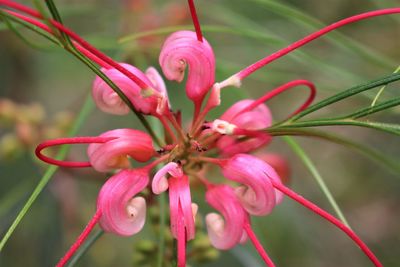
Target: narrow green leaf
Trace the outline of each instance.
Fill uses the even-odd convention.
[[[312,175],[322,191],[328,200],[330,204],[339,218],[346,226],[350,227],[344,215],[334,198],[316,167],[308,156],[298,143],[292,138],[288,136],[283,137],[286,142],[297,155],[303,162]]]
[[[400,135],[400,124],[394,124],[377,122],[365,121],[361,121],[349,119],[340,120],[330,119],[321,119],[319,120],[313,120],[297,122],[279,126],[271,127],[273,129],[279,129],[283,130],[286,128],[295,128],[310,127],[333,126],[340,126],[347,125],[363,127],[374,129],[393,134]]]
[[[52,0],[45,0],[47,6],[54,20],[60,23],[61,24],[63,24],[61,17],[58,11],[56,6]],[[64,44],[71,47],[75,47],[74,46],[68,35],[62,31],[57,30],[62,38]],[[50,22],[49,24],[51,24]]]
[[[374,88],[380,86],[395,82],[400,80],[400,73],[392,74],[387,76],[371,81],[365,84],[355,86],[349,89],[343,91],[330,97],[323,100],[309,107],[305,110],[294,116],[289,119],[288,122],[296,121],[301,118],[307,115],[324,107],[344,99],[349,97]]]
[[[4,247],[14,231],[29,210],[35,201],[54,174],[57,170],[58,166],[51,165],[53,166],[48,167],[46,171],[35,188],[27,201],[16,217],[12,224],[7,231],[5,235],[2,239],[0,243],[0,253]],[[75,136],[94,107],[91,97],[91,95],[88,95],[82,108],[72,128],[69,132],[68,136]],[[61,160],[65,158],[69,150],[69,146],[63,146],[57,154],[56,159]]]
[[[371,106],[375,106],[379,98],[380,98],[384,91],[386,87],[386,85],[385,85],[381,87],[376,95],[373,100],[371,104]],[[400,72],[400,65],[399,65],[393,73],[397,73]]]
[[[29,29],[40,35],[55,44],[60,45],[60,44],[57,39],[56,39],[50,35],[39,28],[26,22],[19,19],[7,13],[0,10],[0,16],[1,16],[7,20],[7,19],[15,22],[16,23]],[[14,33],[15,33],[18,35],[15,31]],[[33,43],[31,42],[30,42],[31,44]],[[41,44],[40,47],[42,47]]]
[[[333,134],[321,131],[309,129],[295,128],[290,128],[292,129],[276,130],[267,129],[267,132],[273,136],[299,136],[311,138],[317,138],[345,146],[348,148],[360,153],[383,166],[387,168],[396,174],[400,174],[400,159],[393,159],[388,157],[384,154],[371,148],[343,137]]]

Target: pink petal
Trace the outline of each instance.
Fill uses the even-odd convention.
[[[184,175],[180,177],[170,177],[168,180],[169,188],[170,210],[170,215],[171,229],[172,235],[177,239],[179,230],[178,227],[180,218],[179,213],[179,209],[181,208],[183,215],[186,233],[187,240],[193,239],[195,234],[195,229],[194,218],[192,206],[189,183],[188,176]]]
[[[99,222],[104,231],[123,236],[129,236],[135,234],[141,230],[145,222],[146,203],[143,197],[133,197],[147,186],[149,179],[147,170],[141,169],[136,169],[134,170],[123,170],[110,178],[103,186],[99,194],[97,201],[97,209],[102,211],[102,215]]]
[[[152,189],[153,193],[158,194],[160,194],[168,189],[168,181],[166,175],[169,174],[174,177],[179,177],[183,176],[183,173],[181,168],[178,164],[174,162],[170,162],[160,169],[155,175],[152,181]]]
[[[101,71],[113,81],[122,91],[137,110],[145,114],[155,114],[156,112],[158,100],[159,96],[154,95],[150,96],[142,96],[143,91],[141,87],[116,69],[108,69],[102,68]],[[100,77],[96,76],[92,89],[92,96],[98,108],[105,112],[120,115],[126,114],[129,112],[129,108],[107,83],[103,81]],[[134,66],[124,63],[119,64],[138,77],[152,88],[156,90],[164,90],[161,94],[165,94],[165,90],[158,79],[156,80],[157,84],[154,86],[146,75]]]
[[[198,101],[202,100],[215,81],[215,59],[213,51],[208,42],[203,38],[202,42],[198,41],[195,32],[189,31],[179,31],[170,35],[166,40],[162,48],[159,59],[159,62],[164,73],[167,79],[182,82],[186,65],[189,65],[189,71],[186,86],[186,92],[189,98],[194,101]]]
[[[117,137],[117,138],[102,144],[93,143],[88,146],[87,153],[90,159],[90,163],[92,164],[93,168],[100,172],[106,172],[113,169],[126,168],[130,167],[128,156],[140,162],[144,162],[147,161],[154,156],[155,152],[153,145],[152,138],[147,134],[141,131],[132,129],[118,129],[114,130],[108,131],[100,135],[100,137]]]
[[[233,189],[229,186],[225,185],[217,185],[219,186],[214,186],[207,190],[206,195],[206,200],[208,204],[223,214],[223,219],[220,214],[211,213],[206,216],[206,223],[209,237],[212,245],[216,248],[226,250],[231,248],[245,239],[244,234],[244,223],[247,215],[239,201],[237,199]]]
[[[244,185],[236,188],[236,193],[239,199],[246,211],[253,215],[266,215],[270,213],[276,204],[276,195],[270,179],[276,180],[276,179],[280,180],[273,168],[263,161],[253,156],[245,154],[237,154],[228,160],[222,167],[223,175],[230,180],[235,181]]]

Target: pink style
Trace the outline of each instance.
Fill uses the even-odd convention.
[[[96,210],[88,225],[57,265],[64,266],[83,243],[97,223],[107,233],[123,236],[130,236],[139,232],[145,223],[146,213],[146,198],[137,195],[149,186],[155,195],[168,191],[172,234],[177,241],[177,266],[186,267],[186,244],[195,237],[195,220],[198,207],[192,202],[191,191],[195,182],[205,185],[205,200],[215,211],[206,215],[205,219],[209,238],[212,245],[218,249],[227,250],[250,240],[267,266],[275,266],[251,228],[251,216],[267,216],[287,196],[333,224],[350,237],[375,266],[382,266],[379,260],[363,241],[349,228],[333,216],[288,188],[282,181],[287,181],[287,163],[280,159],[250,154],[267,146],[272,139],[265,131],[273,123],[272,112],[265,102],[285,91],[304,86],[309,92],[305,97],[305,102],[289,116],[300,112],[310,106],[315,97],[316,89],[312,82],[304,80],[295,80],[271,90],[258,99],[246,99],[238,101],[217,118],[210,120],[207,116],[210,110],[221,104],[220,91],[231,86],[239,87],[245,78],[264,66],[317,38],[335,29],[357,21],[376,16],[400,13],[400,8],[385,9],[361,14],[340,21],[310,35],[262,59],[221,82],[215,82],[215,69],[216,63],[213,49],[202,34],[193,1],[188,1],[196,31],[177,31],[168,36],[160,50],[159,63],[165,78],[182,83],[187,67],[186,95],[193,102],[194,110],[192,121],[184,128],[179,110],[171,106],[163,79],[154,67],[150,67],[144,72],[129,64],[116,62],[92,46],[58,21],[47,20],[53,27],[48,26],[38,11],[12,1],[0,0],[1,10],[26,22],[34,25],[52,34],[55,28],[69,36],[78,50],[99,67],[109,80],[97,76],[94,80],[92,90],[93,99],[101,111],[122,116],[132,111],[138,114],[152,116],[159,120],[166,134],[162,140],[154,133],[125,128],[108,131],[97,136],[65,138],[42,142],[36,149],[36,155],[45,162],[64,167],[92,167],[95,171],[113,173],[99,191]],[[64,144],[88,144],[86,161],[59,161],[43,154],[43,149]],[[225,180],[212,180],[208,171],[213,168],[219,168]],[[134,161],[144,163],[143,167],[131,167]],[[119,90],[112,88],[112,82]]]

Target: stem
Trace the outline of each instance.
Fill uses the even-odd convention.
[[[157,117],[160,121],[167,133],[172,139],[173,142],[176,143],[178,142],[177,138],[174,132],[173,132],[166,119],[165,116],[157,116]]]
[[[101,66],[106,68],[110,68],[110,66],[99,58],[98,58],[77,43],[76,46],[80,52],[76,50],[74,46],[65,48],[69,52],[90,68],[90,69],[107,83],[121,98],[134,113],[158,145],[161,147],[162,143],[156,135],[142,114],[137,111],[130,101],[122,91],[102,72],[90,61],[85,58],[86,56],[90,59],[94,61]],[[52,30],[46,25],[33,19],[19,14],[12,11],[4,11],[24,21],[32,24],[48,32],[53,34]]]
[[[145,90],[150,89],[149,85],[148,85],[142,80],[109,57],[101,52],[74,32],[60,23],[54,20],[49,20],[49,22],[59,30],[63,32],[80,44],[80,45],[111,66],[119,71],[134,82],[140,87]],[[7,6],[21,11],[39,19],[43,19],[43,17],[40,13],[35,10],[17,3],[11,1],[5,0],[0,0],[0,4],[6,5]]]
[[[96,212],[87,225],[83,231],[79,236],[75,242],[70,248],[67,252],[60,260],[56,265],[56,267],[61,267],[65,266],[65,265],[86,239],[100,219],[102,214],[101,210],[97,210]]]
[[[311,160],[297,142],[293,138],[285,136],[284,139],[286,142],[303,162],[308,169],[309,170],[319,186],[321,190],[328,200],[328,201],[336,213],[339,218],[346,226],[350,228],[350,226],[339,206],[335,200],[333,196],[322,177]]]
[[[310,90],[310,94],[309,96],[303,104],[295,111],[288,117],[290,117],[302,111],[308,107],[311,104],[315,97],[316,93],[316,89],[313,83],[310,82],[306,80],[294,80],[272,90],[266,93],[265,95],[258,99],[238,113],[236,116],[240,115],[241,113],[253,110],[255,108],[266,101],[284,92],[289,89],[293,88],[297,86],[307,86]]]
[[[349,228],[340,221],[330,214],[316,205],[290,189],[285,186],[270,179],[270,180],[274,187],[297,202],[304,206],[333,224],[341,230],[351,238],[360,248],[367,256],[375,266],[380,267],[384,267],[377,258],[364,242]]]
[[[242,80],[254,72],[266,65],[280,58],[289,53],[310,42],[317,38],[322,36],[336,29],[351,23],[377,16],[387,15],[391,14],[400,13],[400,8],[388,8],[390,9],[385,9],[368,12],[353,16],[339,21],[321,29],[290,45],[262,59],[231,76],[236,77]]]
[[[257,238],[251,227],[250,223],[248,222],[247,221],[244,225],[244,228],[251,241],[258,252],[268,267],[275,267],[275,265],[264,249],[262,245]]]
[[[195,29],[198,41],[203,42],[202,32],[201,29],[200,25],[196,11],[195,5],[193,0],[188,0],[188,2],[192,19]]]

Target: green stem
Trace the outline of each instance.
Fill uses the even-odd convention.
[[[286,142],[299,157],[311,173],[314,178],[318,184],[321,190],[324,194],[328,200],[330,204],[339,218],[346,226],[350,228],[350,227],[346,219],[338,205],[327,186],[322,177],[311,160],[305,152],[297,142],[292,138],[288,136],[283,137]]]
[[[100,229],[87,239],[87,240],[81,247],[78,251],[72,258],[67,266],[69,267],[73,267],[80,259],[91,247],[104,233],[104,231]]]
[[[46,171],[35,188],[27,201],[23,207],[18,214],[16,218],[11,225],[2,239],[0,243],[0,253],[16,228],[29,210],[39,195],[57,170],[58,166],[51,165],[53,166],[48,167]],[[94,107],[91,97],[91,95],[88,95],[84,104],[75,122],[73,127],[70,131],[68,135],[71,136],[75,136]],[[61,159],[65,158],[69,150],[69,146],[63,146],[57,154],[56,159],[63,160]]]

